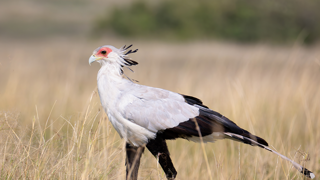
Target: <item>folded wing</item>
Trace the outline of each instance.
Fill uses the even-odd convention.
[[[199,108],[191,105],[185,102],[184,98],[179,94],[171,92],[166,90],[144,86],[139,85],[127,91],[131,92],[125,92],[126,96],[123,97],[123,99],[131,99],[126,105],[122,105],[122,113],[123,117],[130,121],[143,127],[153,132],[156,132],[175,127],[181,123],[186,121],[199,115]]]

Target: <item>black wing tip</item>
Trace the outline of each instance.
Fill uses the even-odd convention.
[[[222,118],[224,123],[230,123],[226,125],[235,131],[236,132],[231,132],[237,134],[238,134],[255,141],[260,144],[265,145],[263,146],[268,146],[268,145],[267,141],[262,138],[259,137],[251,134],[251,133],[243,129],[238,126],[232,121],[225,117],[219,113],[211,110],[209,112],[205,112],[205,111],[204,109],[200,110],[200,114],[204,113],[206,117],[208,114],[213,115],[219,118]],[[195,97],[181,94],[184,98],[187,103],[191,105],[197,105],[209,109],[207,106],[203,105],[202,101],[199,99]],[[244,140],[244,143],[253,145],[251,141],[246,139],[242,139],[243,142]]]
[[[267,141],[262,138],[261,138],[257,136],[255,136],[256,139],[258,143],[263,144],[263,145],[268,146],[268,145]]]
[[[268,145],[267,141],[262,138],[252,134],[249,132],[243,129],[242,128],[243,132],[241,135],[252,140],[256,141],[256,142],[265,146],[269,146]],[[254,145],[256,144],[251,144]]]
[[[195,97],[181,94],[184,98],[187,103],[191,105],[198,105],[203,107],[208,108],[207,106],[203,105],[203,102],[199,99]]]

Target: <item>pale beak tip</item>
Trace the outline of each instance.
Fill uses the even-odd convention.
[[[96,62],[96,58],[97,59],[95,55],[91,55],[89,59],[89,64],[90,66],[92,62],[93,63],[95,60]]]

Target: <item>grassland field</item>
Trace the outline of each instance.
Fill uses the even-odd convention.
[[[0,41],[0,179],[125,179],[124,142],[114,130],[101,107],[96,84],[96,75],[99,68],[98,63],[88,66],[88,59],[94,49],[102,44],[110,44],[116,47],[132,43],[140,51],[130,56],[140,64],[132,69],[136,72],[125,71],[126,75],[142,84],[166,89],[200,98],[206,105],[228,117],[240,126],[267,140],[272,148],[302,164],[315,173],[316,177],[320,177],[320,55],[319,46],[305,47],[298,44],[282,46],[260,44],[252,45],[244,45],[231,43],[211,42],[168,43],[120,40],[115,38],[105,38],[98,40],[90,40],[66,38],[54,38],[56,39],[15,41]],[[209,160],[209,168],[214,180],[238,180],[255,179],[260,180],[305,179],[290,164],[267,151],[228,140],[223,140],[205,144],[205,152]],[[184,140],[168,141],[169,150],[178,173],[177,179],[183,180],[194,179],[203,180],[210,179],[201,145]],[[144,151],[139,173],[140,179],[165,179],[164,173],[151,153]]]

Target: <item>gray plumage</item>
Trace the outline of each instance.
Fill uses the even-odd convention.
[[[254,135],[238,126],[233,122],[221,114],[210,109],[206,106],[202,104],[201,100],[190,96],[183,95],[166,90],[140,85],[135,83],[130,79],[123,78],[123,68],[139,64],[126,56],[129,54],[137,52],[137,49],[133,51],[129,50],[130,46],[118,49],[109,45],[99,47],[95,50],[89,60],[90,64],[95,61],[101,63],[101,68],[98,73],[97,79],[98,83],[98,90],[102,106],[107,114],[110,121],[121,137],[125,139],[127,143],[127,162],[129,162],[127,169],[127,178],[137,179],[138,167],[134,166],[135,172],[133,177],[131,177],[128,168],[132,166],[136,154],[140,157],[145,146],[157,157],[159,153],[166,155],[158,160],[166,174],[168,179],[175,179],[176,172],[171,161],[166,145],[165,140],[170,139],[182,138],[197,142],[201,138],[205,142],[213,142],[218,139],[222,139],[226,138],[238,141],[247,144],[260,147],[278,155],[282,158],[292,163],[294,167],[306,176],[313,179],[316,176],[310,171],[286,157],[268,147],[268,143],[263,139]],[[139,146],[140,151],[135,152]]]

